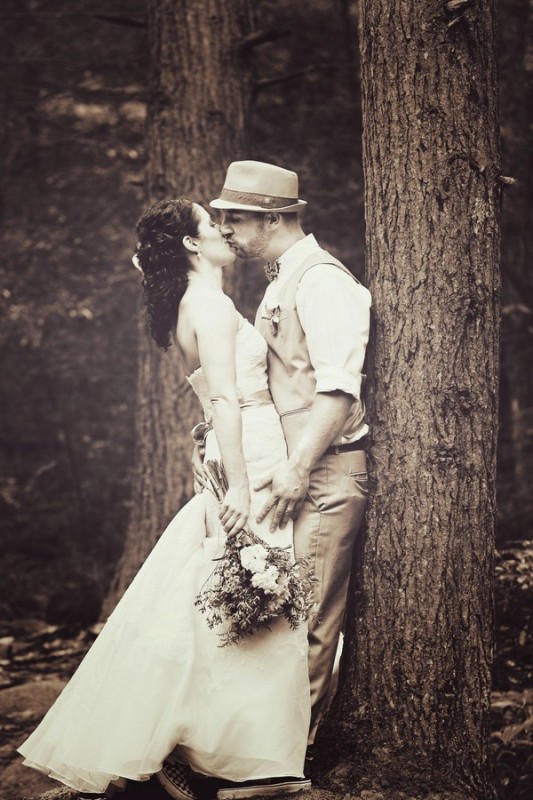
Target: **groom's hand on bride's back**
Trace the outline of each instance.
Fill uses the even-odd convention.
[[[289,520],[297,517],[307,493],[309,485],[309,475],[286,463],[271,474],[260,483],[256,483],[254,487],[257,491],[271,485],[270,495],[257,516],[256,521],[259,524],[264,520],[271,510],[273,511],[270,523],[270,531],[274,532],[279,528],[285,528]]]

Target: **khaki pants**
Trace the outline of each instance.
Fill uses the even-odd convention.
[[[308,555],[316,578],[315,594],[317,603],[317,614],[309,623],[309,668],[311,695],[311,721],[309,744],[313,743],[321,716],[325,711],[338,641],[344,616],[354,542],[363,518],[367,493],[366,455],[362,450],[323,456],[312,473],[308,494],[294,526],[295,553],[298,558]]]

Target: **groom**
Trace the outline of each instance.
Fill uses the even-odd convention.
[[[270,282],[257,313],[256,326],[269,344],[268,364],[269,386],[284,429],[289,459],[270,477],[271,493],[258,518],[259,523],[272,510],[272,531],[294,518],[294,544],[297,558],[310,557],[316,579],[317,614],[309,626],[309,664],[312,712],[308,754],[310,758],[317,728],[325,709],[345,608],[354,541],[362,521],[367,491],[365,444],[367,431],[361,394],[362,370],[369,331],[370,295],[341,262],[320,247],[313,235],[303,232],[298,214],[307,203],[299,198],[297,173],[269,164],[253,161],[238,161],[229,165],[222,192],[210,205],[222,212],[221,231],[238,257],[264,259]]]

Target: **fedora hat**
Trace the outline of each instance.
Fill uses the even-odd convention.
[[[228,168],[224,185],[219,197],[210,202],[211,208],[231,210],[229,209],[263,212],[275,211],[280,212],[293,212],[306,206],[307,202],[298,198],[298,177],[295,172],[270,164],[251,160],[232,162]]]

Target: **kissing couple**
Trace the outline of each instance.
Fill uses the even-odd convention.
[[[216,797],[220,800],[297,792],[310,788],[314,739],[330,695],[334,662],[344,616],[354,543],[363,517],[367,493],[366,443],[368,430],[361,393],[363,364],[369,332],[370,294],[338,259],[320,247],[313,234],[305,235],[300,215],[307,202],[299,198],[298,178],[295,172],[256,160],[230,163],[220,196],[210,202],[216,218],[197,202],[183,198],[160,201],[147,208],[137,224],[138,243],[134,260],[140,270],[150,334],[161,349],[176,346],[189,381],[202,406],[205,421],[194,429],[197,443],[193,463],[197,493],[170,522],[79,667],[41,723],[19,749],[27,764],[82,792],[110,795],[132,781],[157,780],[170,796],[182,800]],[[269,601],[281,593],[279,573],[267,559],[283,552],[292,565],[304,565],[312,577],[313,610],[296,621],[282,613],[228,644],[229,615],[206,616],[198,599],[244,531],[247,562],[257,594]],[[263,259],[269,281],[253,325],[242,317],[222,288],[223,269],[237,259]],[[216,588],[243,619],[247,614],[243,583],[221,580]],[[215,465],[224,478],[217,493],[206,476],[206,465]]]

